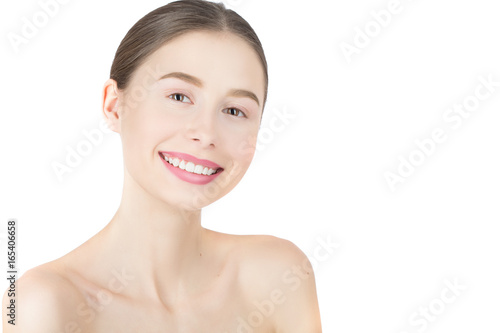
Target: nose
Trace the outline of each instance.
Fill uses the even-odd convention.
[[[201,146],[200,148],[206,148],[215,147],[217,144],[218,136],[218,132],[216,128],[216,113],[212,110],[197,110],[188,121],[186,129],[186,133],[187,139]]]

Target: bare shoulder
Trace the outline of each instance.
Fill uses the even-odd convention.
[[[15,326],[8,322],[11,318],[3,315],[3,329],[5,333],[12,332],[21,332],[25,333],[36,332],[65,332],[65,326],[71,325],[71,318],[75,308],[76,303],[74,303],[79,297],[78,291],[63,274],[56,269],[50,262],[31,269],[24,273],[15,283],[15,295],[8,288],[4,293],[2,301],[2,305],[4,309],[12,303],[11,299],[15,299],[15,315],[16,313]]]
[[[294,265],[301,265],[310,266],[308,259],[301,249],[292,242],[285,239],[269,235],[247,235],[242,237],[239,243],[239,253],[244,256],[246,266],[250,269],[269,269],[275,273],[279,273],[280,269],[290,268]]]
[[[270,274],[277,273],[282,269],[298,264],[303,265],[310,268],[310,264],[306,255],[291,241],[281,238],[269,235],[235,235],[210,231],[215,235],[215,239],[218,245],[223,244],[223,252],[229,252],[233,260],[237,261],[241,270],[251,276],[253,272],[259,272],[259,274],[264,270]]]
[[[320,317],[314,272],[309,260],[302,250],[289,240],[267,235],[253,235],[249,236],[241,236],[236,254],[241,262],[240,269],[240,277],[242,285],[247,286],[247,297],[252,303],[267,304],[273,311],[271,318],[276,332],[307,332],[316,333],[321,332]]]

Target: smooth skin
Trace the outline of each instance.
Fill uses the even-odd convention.
[[[232,190],[244,175],[253,159],[264,99],[264,74],[257,55],[245,41],[232,33],[197,31],[182,35],[170,41],[154,53],[136,70],[128,87],[120,91],[112,78],[105,83],[103,97],[103,112],[109,127],[121,135],[124,160],[124,184],[121,203],[116,213],[106,227],[82,245],[60,258],[29,270],[17,282],[17,326],[7,325],[7,317],[3,315],[3,332],[42,333],[125,332],[252,332],[321,333],[321,326],[314,274],[309,261],[302,251],[290,241],[271,236],[255,235],[233,235],[212,231],[201,226],[201,208],[217,200]],[[211,184],[197,185],[183,181],[166,169],[158,155],[158,151],[177,151],[213,161],[225,169]],[[166,74],[180,72],[198,78],[200,83],[176,77],[160,78]],[[233,88],[251,92],[258,98],[258,102],[244,94],[228,94]],[[9,299],[6,292],[3,298],[3,310]]]

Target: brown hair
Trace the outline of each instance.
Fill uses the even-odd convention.
[[[248,22],[231,9],[226,9],[223,3],[215,3],[202,0],[178,0],[156,9],[141,18],[128,32],[117,49],[110,73],[110,78],[116,81],[119,89],[126,89],[134,72],[146,59],[150,55],[170,40],[185,33],[196,31],[231,32],[243,39],[255,50],[263,67],[265,82],[263,109],[267,100],[268,82],[268,72],[266,58],[260,40]]]

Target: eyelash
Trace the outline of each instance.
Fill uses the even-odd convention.
[[[179,95],[188,99],[190,99],[187,96],[181,93],[174,93],[168,96],[168,97],[172,99],[175,101],[182,102],[181,100],[178,100],[174,98],[171,98],[171,96],[178,95]],[[235,111],[241,113],[243,117],[246,117],[246,114],[238,108],[231,107],[223,110],[237,110]],[[238,117],[237,115],[230,114],[233,116]]]

